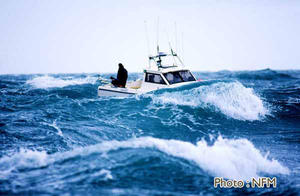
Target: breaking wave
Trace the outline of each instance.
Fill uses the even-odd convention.
[[[39,76],[27,81],[26,84],[28,84],[36,88],[61,88],[67,86],[75,85],[90,84],[95,84],[97,80],[97,78],[88,76],[84,78],[66,78],[64,79],[52,77],[52,76],[45,75],[43,76]]]
[[[17,169],[30,167],[31,168],[40,167],[44,166],[48,164],[48,154],[44,151],[36,151],[24,149],[21,148],[19,152],[18,153],[11,156],[2,157],[0,160],[0,175],[3,179],[4,178],[4,174],[11,172],[9,171],[17,170]]]
[[[184,105],[194,107],[207,108],[211,108],[224,114],[229,117],[240,120],[250,120],[248,121],[258,120],[270,113],[266,107],[265,107],[263,102],[258,95],[256,95],[252,88],[248,88],[244,87],[241,83],[237,82],[232,82],[228,83],[224,82],[219,82],[209,85],[201,86],[191,89],[181,91],[171,92],[164,92],[164,93],[151,96],[155,104],[167,104]]]
[[[209,146],[205,140],[198,141],[196,145],[191,143],[178,140],[168,140],[149,137],[144,137],[132,139],[125,141],[109,141],[88,147],[78,148],[71,151],[49,155],[42,151],[42,152],[27,150],[22,150],[18,153],[10,157],[5,157],[0,160],[0,174],[2,174],[8,170],[10,170],[25,166],[30,167],[42,166],[62,160],[77,157],[92,155],[99,153],[106,153],[110,151],[114,151],[125,148],[148,148],[155,149],[174,157],[182,158],[186,160],[194,162],[199,167],[213,176],[221,176],[228,179],[236,179],[247,180],[253,177],[257,177],[261,174],[268,174],[272,175],[279,174],[284,174],[286,175],[290,173],[289,169],[282,165],[275,159],[270,160],[267,156],[263,156],[261,152],[249,141],[246,139],[225,139],[220,136],[216,139],[213,145]],[[107,178],[111,179],[113,175],[109,172],[104,172]],[[8,164],[9,168],[6,167]]]

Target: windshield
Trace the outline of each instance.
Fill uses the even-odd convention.
[[[145,81],[151,83],[162,84],[166,84],[162,77],[158,74],[148,73],[146,75]]]
[[[173,84],[182,82],[195,81],[195,79],[191,73],[189,72],[191,71],[186,70],[184,71],[180,71],[174,72],[164,73],[164,75],[170,84]]]

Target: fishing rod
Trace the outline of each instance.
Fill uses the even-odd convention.
[[[145,26],[146,40],[147,44],[148,56],[149,58],[151,56],[150,51],[149,43],[149,39],[147,27],[147,21],[145,20],[144,22]],[[151,65],[150,62],[151,64],[150,60],[151,59],[148,60],[149,66],[150,69]]]

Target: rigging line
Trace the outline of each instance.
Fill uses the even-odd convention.
[[[158,16],[157,23],[157,53],[159,53],[159,18]]]
[[[171,52],[171,54],[173,58],[174,64],[173,62],[173,66],[176,65],[177,65],[177,63],[174,55],[174,51],[172,49],[171,44],[169,41],[169,45]]]
[[[147,45],[148,55],[150,55],[150,50],[149,43],[149,39],[147,27],[147,21],[144,21],[145,27],[146,39]]]
[[[184,61],[184,47],[183,42],[184,44],[183,39],[183,33],[182,31],[181,38],[182,52],[182,61]]]
[[[174,52],[172,48],[170,39],[169,34],[166,28],[164,29],[167,36],[168,41],[170,50],[173,60],[173,66],[176,65],[177,65],[177,63],[176,59],[174,55]]]
[[[150,61],[149,56],[150,58],[150,54],[149,39],[147,27],[147,21],[145,20],[144,22],[145,26],[146,40],[147,43],[148,57],[149,69],[151,66]]]
[[[177,33],[177,24],[175,20],[175,43],[177,53],[178,51],[178,46]]]

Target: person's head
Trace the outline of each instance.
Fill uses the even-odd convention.
[[[124,68],[124,65],[123,67],[122,63],[117,64],[119,65],[119,68]]]

